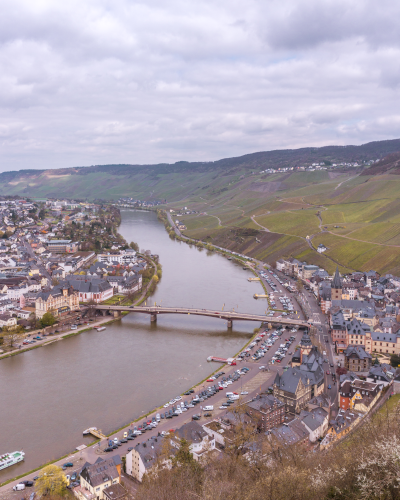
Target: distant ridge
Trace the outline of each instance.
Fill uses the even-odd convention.
[[[65,197],[83,199],[115,199],[126,196],[142,199],[158,199],[179,200],[185,197],[195,195],[202,196],[206,194],[212,197],[230,190],[233,185],[247,178],[253,173],[258,174],[267,169],[275,170],[281,168],[303,166],[324,162],[328,165],[336,163],[351,163],[357,162],[362,165],[364,161],[381,159],[400,151],[400,139],[377,141],[358,146],[330,146],[268,151],[252,153],[237,157],[228,158],[207,162],[196,162],[180,161],[173,164],[163,163],[149,165],[129,164],[116,164],[69,167],[71,168],[11,171],[0,173],[0,195],[16,195],[32,197]],[[369,168],[358,168],[357,173],[364,170],[366,176],[382,170],[384,162]],[[252,191],[265,190],[265,185]],[[266,179],[269,174],[262,174]]]

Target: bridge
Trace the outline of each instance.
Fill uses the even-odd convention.
[[[123,312],[131,312],[149,314],[152,322],[156,322],[158,314],[177,314],[186,315],[203,316],[222,319],[228,321],[228,328],[231,328],[233,320],[277,323],[290,326],[303,326],[310,327],[310,323],[303,320],[290,319],[285,317],[277,318],[264,315],[260,315],[245,313],[230,311],[221,311],[204,309],[188,308],[179,307],[181,308],[154,306],[129,306],[107,305],[92,305],[91,307],[102,312],[103,315],[112,314],[116,317]]]

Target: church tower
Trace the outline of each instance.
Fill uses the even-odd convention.
[[[337,267],[331,286],[331,300],[341,300],[342,296],[342,286],[339,272],[338,267]]]
[[[303,363],[303,360],[304,356],[308,356],[313,346],[310,338],[308,334],[308,333],[305,332],[302,337],[301,341],[300,342],[300,363]]]

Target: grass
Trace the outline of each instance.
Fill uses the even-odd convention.
[[[287,212],[280,214],[273,214],[254,218],[258,223],[267,228],[272,232],[305,237],[308,235],[319,232],[319,221],[316,215],[317,209],[310,209],[293,212]]]

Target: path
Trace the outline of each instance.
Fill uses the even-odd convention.
[[[336,191],[342,184],[343,184],[359,176],[361,174],[357,174],[357,175],[351,177],[339,183],[335,188]]]
[[[264,226],[263,226],[256,221],[255,218],[256,217],[260,217],[264,215],[268,215],[270,212],[269,210],[267,213],[255,216],[256,215],[254,215],[250,217],[253,222],[260,227],[264,229],[264,231],[268,232],[272,232],[269,229]]]

